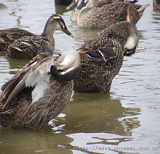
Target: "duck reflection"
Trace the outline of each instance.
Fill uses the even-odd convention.
[[[63,143],[69,143],[73,140],[72,139],[66,136],[64,135],[66,134],[52,134],[50,131],[51,129],[48,125],[45,129],[45,131],[41,133],[34,131],[26,131],[20,130],[22,131],[17,130],[13,130],[1,128],[0,131],[0,145],[1,153],[39,153],[43,154],[50,153],[63,153],[72,154],[71,150],[58,147]]]
[[[66,10],[66,5],[59,5],[55,4],[55,12],[58,14],[62,15],[66,12],[68,12],[68,10]]]
[[[58,126],[62,126],[63,124],[63,130],[61,127],[61,131],[66,133],[64,134],[86,132],[84,133],[101,132],[111,133],[113,134],[129,136],[132,134],[131,130],[140,126],[139,121],[136,116],[136,115],[140,114],[140,109],[138,108],[126,108],[121,105],[120,100],[114,100],[109,98],[109,96],[101,94],[78,94],[78,93],[74,95],[74,100],[70,102],[64,111],[67,117],[63,118],[57,118],[55,122],[54,120],[55,127],[53,127],[53,130],[58,131]]]

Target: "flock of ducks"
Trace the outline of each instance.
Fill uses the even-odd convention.
[[[15,28],[0,30],[0,51],[4,51],[8,57],[22,59],[32,59],[29,64],[25,65],[22,71],[21,71],[13,77],[1,87],[0,100],[0,125],[3,127],[7,127],[15,129],[22,129],[41,130],[49,121],[57,116],[65,108],[71,97],[73,91],[81,93],[104,93],[108,94],[110,90],[113,78],[117,75],[122,65],[124,56],[129,56],[135,53],[139,38],[138,37],[136,26],[137,21],[141,18],[143,12],[148,5],[137,5],[135,0],[130,2],[122,2],[122,0],[103,0],[99,2],[98,0],[73,0],[71,4],[66,8],[68,9],[72,8],[76,3],[77,6],[71,14],[71,21],[73,14],[75,14],[77,26],[88,28],[104,28],[100,34],[95,39],[86,41],[79,49],[71,50],[67,51],[57,58],[52,55],[53,47],[55,43],[53,35],[56,30],[60,30],[72,37],[73,37],[67,28],[63,19],[60,15],[54,14],[49,18],[41,35],[33,34],[23,29]]]

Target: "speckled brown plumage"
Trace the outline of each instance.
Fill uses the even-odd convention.
[[[57,60],[54,64],[54,60],[52,55],[48,53],[44,53],[40,54],[34,58],[31,62],[24,67],[23,70],[11,78],[7,83],[2,86],[0,96],[0,125],[3,127],[8,127],[16,129],[26,129],[37,130],[41,129],[52,119],[62,112],[62,111],[70,100],[73,90],[74,83],[73,80],[74,76],[73,71],[79,72],[80,66],[80,56],[78,59],[79,54],[74,50],[77,56],[73,57],[73,61],[75,61],[76,66],[72,66],[77,69],[72,69],[71,80],[67,81],[63,80],[64,81],[59,81],[58,77],[50,74],[48,68],[56,63],[56,66],[61,65]],[[43,87],[46,82],[47,85],[45,89],[43,89],[43,94],[37,99],[34,98],[42,91],[42,88],[39,88],[36,95],[34,96],[33,92],[39,83],[44,81]],[[70,69],[71,65],[67,66],[63,65],[65,72],[66,68]],[[60,56],[61,59],[65,58],[70,51],[65,55]],[[35,83],[31,83],[36,79],[34,78],[39,79]],[[33,79],[32,75],[36,74],[36,75]],[[27,87],[28,81],[31,82]],[[68,74],[71,71],[67,71]],[[41,75],[43,76],[41,80]],[[31,77],[31,79],[27,79]],[[60,71],[63,72],[63,70]]]
[[[79,74],[75,79],[75,83],[74,88],[75,92],[94,93],[96,92],[101,93],[108,93],[110,90],[111,84],[113,79],[118,73],[122,65],[124,53],[126,52],[126,55],[129,45],[130,44],[126,44],[128,38],[132,35],[135,39],[135,43],[132,52],[133,54],[137,45],[138,40],[137,31],[134,25],[129,22],[120,22],[118,23],[110,26],[102,31],[98,37],[92,40],[87,41],[81,48],[77,49],[80,54],[81,58],[81,66],[82,68]],[[95,57],[88,54],[90,50],[94,52],[97,52],[101,55],[100,58]]]
[[[53,49],[50,43],[49,44],[49,40],[41,36],[35,35],[29,37],[28,36],[20,37],[22,38],[18,39],[15,41],[10,45],[9,46],[6,51],[7,56],[10,57],[20,59],[31,59],[37,55],[43,52],[46,52],[53,53]]]
[[[28,31],[18,28],[10,28],[8,29],[0,30],[0,51],[6,51],[6,50],[10,44],[14,42],[16,40],[22,37],[28,35],[26,36],[31,36],[35,34],[31,33]]]
[[[133,22],[131,23],[136,24],[137,22],[141,17],[145,9],[148,5],[138,5],[133,3],[125,2],[120,2],[117,0],[115,1],[110,1],[108,2],[102,1],[95,3],[94,1],[93,7],[90,7],[86,5],[86,7],[82,8],[79,12],[77,18],[77,24],[79,27],[92,28],[105,28],[110,25],[116,23],[120,21],[126,21],[127,16],[131,17],[130,18],[130,22]],[[127,8],[127,7],[129,7],[129,12]],[[88,5],[90,1],[91,0],[89,0]]]
[[[117,3],[113,4],[104,5],[101,7],[95,7],[82,9],[79,14],[77,18],[77,24],[79,27],[92,28],[104,28],[112,24],[122,21],[126,21],[126,20],[128,13],[127,11],[130,4],[128,3]]]

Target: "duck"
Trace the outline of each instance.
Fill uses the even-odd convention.
[[[78,14],[79,14],[81,9],[87,5],[88,9],[90,7],[102,7],[104,5],[108,4],[112,4],[116,2],[124,2],[124,0],[109,0],[93,1],[85,1],[77,0],[73,0],[71,4],[66,8],[66,10],[70,10],[71,9],[75,6],[77,5],[76,9],[74,9],[74,12],[73,10],[70,16],[70,20],[73,22],[76,22],[77,20]],[[134,3],[136,2],[132,2],[130,3]]]
[[[111,1],[102,1],[98,2],[97,0],[89,0],[86,2],[86,6],[82,8],[82,6],[84,6],[85,1],[83,0],[81,0],[81,2],[79,6],[78,5],[76,10],[78,10],[78,12],[75,18],[74,17],[74,21],[78,21],[77,22],[78,27],[89,28],[105,28],[110,25],[117,22],[121,21],[125,21],[125,14],[124,12],[126,11],[124,7],[125,5],[129,5],[130,7],[129,16],[130,14],[130,19],[133,24],[136,24],[142,15],[146,7],[150,5],[149,4],[143,5],[137,5],[133,3],[129,2],[120,2],[119,0]]]
[[[56,14],[53,14],[53,15],[49,17],[48,21],[47,21],[43,31],[41,35],[39,35],[33,34],[25,30],[18,28],[11,28],[3,30],[0,31],[0,49],[1,51],[5,51],[7,56],[12,58],[21,59],[31,59],[39,53],[44,52],[48,52],[52,53],[53,52],[53,48],[55,44],[55,39],[54,41],[53,35],[56,30],[60,30],[72,37],[74,37],[73,36],[69,30],[68,30],[66,25],[63,19],[60,15]]]
[[[139,38],[138,39],[138,34],[137,29],[133,23],[126,21],[122,21],[105,28],[95,39],[86,41],[80,48],[76,49],[79,54],[80,54],[81,60],[81,69],[78,75],[74,80],[74,91],[77,93],[100,93],[109,94],[112,82],[114,78],[119,72],[123,62],[123,59],[124,55],[129,56],[135,53]]]
[[[128,9],[129,11],[129,3],[123,3],[125,2],[119,3],[117,3],[104,5],[101,7],[91,7],[94,6],[93,3],[94,0],[93,1],[88,1],[88,4],[87,2],[86,7],[82,8],[79,14],[78,13],[77,21],[77,25],[78,27],[89,28],[105,28],[110,25],[120,21],[125,21],[127,17],[129,14]],[[98,0],[95,0],[96,1]]]
[[[12,129],[41,130],[44,128],[50,120],[54,118],[63,111],[67,104],[70,100],[73,93],[74,83],[74,79],[77,75],[81,68],[80,56],[76,50],[69,50],[60,55],[57,60],[48,52],[40,54],[36,56],[27,64],[24,67],[20,72],[15,75],[7,82],[1,87],[0,100],[0,123],[1,127],[4,127]]]
[[[160,10],[160,0],[153,0],[153,9],[156,10]]]
[[[76,9],[73,10],[70,16],[70,20],[73,22],[76,22],[77,21],[77,17],[80,11],[81,8],[85,6],[87,4],[85,3],[84,3],[79,0],[73,0],[71,4],[68,6],[67,6],[66,10],[69,10],[76,6],[77,6],[76,8]],[[78,7],[79,5],[80,9],[78,8],[77,7]]]

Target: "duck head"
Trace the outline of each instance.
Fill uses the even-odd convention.
[[[51,75],[56,77],[57,78],[61,81],[69,81],[75,78],[78,74],[80,70],[81,66],[80,56],[78,52],[74,50],[70,50],[66,52],[60,56],[54,64],[50,67],[50,71],[49,74],[51,74]]]
[[[50,35],[54,36],[53,35],[53,34],[56,30],[60,30],[67,34],[68,35],[72,37],[73,37],[73,36],[69,30],[68,29],[63,19],[60,15],[56,14],[55,14],[51,16],[48,20],[45,26],[43,33],[41,35],[45,37],[46,37]]]

